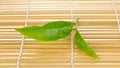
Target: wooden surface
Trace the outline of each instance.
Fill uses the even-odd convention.
[[[86,55],[82,52],[74,45],[74,68],[120,68],[120,33],[118,30],[118,26],[113,7],[112,2],[112,0],[73,0],[73,11],[74,17],[78,17],[79,18],[79,22],[78,26],[79,30],[83,36],[90,46],[94,49],[101,59],[97,60],[93,59]],[[20,27],[24,27],[25,23],[26,15],[26,8],[27,0],[0,0],[0,68],[16,68],[21,42],[22,38],[22,35],[14,30],[15,28]],[[40,42],[27,38],[26,38],[24,42],[23,53],[20,67],[23,68],[72,68],[72,64],[70,63],[71,59],[71,35],[64,40],[62,40],[51,42]],[[70,1],[68,0],[31,0],[30,5],[28,21],[28,26],[32,25],[36,25],[40,26],[44,24],[49,21],[61,20],[65,20],[70,21],[71,16],[70,15]],[[120,20],[120,0],[113,0],[115,1],[115,5],[118,11],[119,18]]]

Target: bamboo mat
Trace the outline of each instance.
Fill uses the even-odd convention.
[[[0,0],[0,68],[120,68],[120,33],[118,27],[120,24],[120,0]],[[94,49],[101,59],[100,60],[96,60],[86,55],[77,48],[72,42],[73,37],[71,35],[66,38],[67,39],[50,42],[39,42],[32,39],[23,37],[24,36],[14,30],[16,29],[14,28],[18,28],[26,26],[35,25],[41,26],[50,21],[62,20],[71,21],[73,17],[77,17],[79,18],[79,22],[78,27],[80,32],[91,47]],[[21,53],[20,55],[20,50],[22,50]],[[20,47],[23,46],[22,48]]]

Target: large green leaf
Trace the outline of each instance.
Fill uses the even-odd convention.
[[[89,46],[88,45],[85,41],[81,34],[80,34],[78,30],[77,29],[74,37],[74,40],[78,48],[84,52],[88,55],[90,56],[98,59],[98,57],[93,49]]]
[[[22,34],[30,38],[32,38],[36,40],[43,41],[51,41],[60,39],[64,38],[69,35],[72,30],[73,24],[73,22],[65,21],[55,21],[53,22],[49,22],[46,24],[40,27],[41,26],[30,26],[22,28],[17,28],[16,30],[20,32]]]

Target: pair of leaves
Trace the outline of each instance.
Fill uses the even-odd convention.
[[[30,38],[32,38],[39,41],[52,41],[62,39],[66,37],[70,34],[73,29],[74,23],[73,22],[65,21],[56,21],[52,22],[49,22],[46,24],[40,27],[41,26],[30,26],[22,28],[17,28],[16,30],[20,32],[22,34]],[[86,43],[84,39],[81,35],[77,29],[76,30],[76,34],[75,32],[74,40],[79,49],[86,53],[88,55],[95,58],[99,58],[98,57],[94,51],[93,51],[91,47],[89,47],[87,43]]]

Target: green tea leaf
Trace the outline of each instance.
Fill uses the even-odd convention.
[[[89,46],[88,45],[85,41],[81,34],[80,34],[78,30],[77,29],[74,37],[74,39],[75,43],[79,49],[86,53],[86,54],[90,56],[98,59],[98,57],[92,48]]]
[[[43,41],[51,41],[60,39],[64,38],[69,35],[72,30],[73,24],[73,22],[65,21],[55,21],[53,22],[49,22],[46,24],[40,27],[41,26],[30,26],[22,28],[17,28],[16,30],[20,32],[22,34],[30,38],[32,38],[36,40]]]

